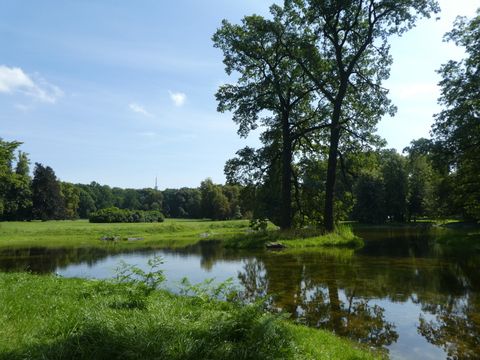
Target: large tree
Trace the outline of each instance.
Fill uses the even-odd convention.
[[[459,61],[450,61],[441,67],[439,72],[443,79],[440,83],[441,91],[440,104],[444,107],[443,111],[436,115],[436,120],[433,126],[432,135],[436,141],[441,147],[449,162],[456,189],[456,197],[465,216],[476,220],[480,220],[480,172],[477,167],[480,160],[480,8],[476,16],[471,21],[463,17],[457,18],[453,30],[445,35],[446,40],[452,41],[465,49],[466,57]]]
[[[238,77],[236,83],[221,86],[216,96],[219,103],[218,110],[222,112],[233,111],[233,119],[239,126],[239,135],[244,136],[261,125],[265,130],[260,138],[265,146],[257,151],[247,148],[239,152],[239,161],[227,163],[227,171],[231,172],[234,167],[238,169],[245,165],[240,171],[245,171],[254,164],[263,171],[254,176],[259,181],[273,166],[280,165],[281,191],[281,206],[279,220],[281,228],[291,228],[293,216],[292,201],[292,165],[295,148],[307,132],[313,132],[318,128],[310,126],[312,122],[311,95],[314,87],[298,64],[289,59],[283,45],[285,41],[284,36],[287,24],[281,22],[279,15],[281,9],[277,6],[272,6],[273,20],[268,20],[259,16],[248,16],[243,19],[241,25],[235,25],[223,20],[222,26],[213,37],[214,45],[223,51],[227,74],[237,73]]]
[[[334,230],[334,198],[339,148],[350,140],[358,139],[366,143],[372,140],[370,136],[381,117],[387,113],[393,114],[395,109],[387,98],[388,90],[382,87],[382,82],[389,77],[389,70],[392,60],[389,54],[388,38],[393,35],[400,35],[412,27],[419,16],[428,16],[433,12],[439,11],[437,2],[432,0],[285,0],[283,19],[289,26],[289,37],[285,45],[290,57],[294,59],[317,89],[321,104],[320,109],[328,111],[330,115],[325,124],[329,128],[328,141],[328,162],[324,216],[327,230]],[[316,120],[325,121],[324,116],[319,116]]]

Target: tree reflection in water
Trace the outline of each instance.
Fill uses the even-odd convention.
[[[421,316],[418,328],[418,332],[423,336],[431,343],[444,349],[448,353],[448,358],[453,360],[460,359],[479,359],[480,355],[480,318],[479,299],[470,299],[457,301],[452,299],[445,305],[439,305],[433,313],[435,314],[435,320],[428,320]]]
[[[348,291],[339,289],[337,281],[335,268],[330,267],[327,271],[319,272],[310,268],[308,263],[303,263],[294,256],[275,256],[273,260],[271,256],[267,256],[262,259],[251,259],[246,262],[243,269],[238,275],[239,280],[245,291],[245,296],[252,299],[260,297],[264,298],[268,295],[268,307],[272,309],[281,309],[290,313],[297,321],[306,325],[330,330],[344,337],[379,348],[384,348],[397,340],[398,336],[394,324],[385,320],[384,309],[377,305],[371,305],[368,299],[363,299],[355,296],[355,287]],[[274,264],[281,259],[285,266],[279,267]]]

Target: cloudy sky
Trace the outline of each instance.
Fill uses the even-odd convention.
[[[136,1],[94,0],[34,1],[2,0],[0,16],[0,138],[25,142],[21,149],[29,153],[32,161],[50,165],[62,180],[85,183],[93,181],[121,187],[152,187],[156,175],[160,188],[198,185],[203,178],[210,177],[216,182],[224,182],[223,165],[241,146],[257,144],[256,138],[240,139],[229,114],[217,114],[214,94],[219,84],[230,81],[225,74],[220,51],[212,47],[211,36],[224,18],[237,23],[245,15],[254,13],[267,15],[271,0],[186,0],[166,1],[148,0]],[[386,84],[398,109],[395,118],[385,118],[379,125],[379,134],[386,138],[390,146],[402,150],[412,139],[428,135],[433,115],[439,109],[436,103],[439,94],[436,84],[440,79],[434,71],[448,59],[462,57],[461,49],[442,42],[443,34],[450,29],[456,15],[473,16],[480,0],[441,0],[442,12],[439,19],[422,20],[415,29],[399,39],[391,40],[394,61],[390,79]]]

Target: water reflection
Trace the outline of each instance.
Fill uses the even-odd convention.
[[[371,304],[368,298],[362,298],[357,295],[357,284],[353,277],[349,288],[344,288],[339,277],[344,273],[337,268],[337,259],[329,254],[322,253],[317,251],[315,258],[321,257],[322,261],[309,261],[301,254],[266,254],[259,258],[246,262],[243,270],[239,274],[239,279],[247,294],[253,297],[271,295],[271,307],[282,309],[290,313],[300,322],[307,325],[331,330],[340,335],[378,348],[382,348],[395,342],[398,337],[394,324],[385,319],[383,308],[376,304]]]
[[[55,272],[58,268],[65,267],[72,264],[84,264],[87,266],[92,266],[100,260],[112,254],[113,249],[106,248],[104,249],[82,248],[48,248],[34,247],[32,248],[9,248],[0,250],[0,271],[7,272],[12,272],[27,271],[39,274],[50,273]]]
[[[267,298],[267,308],[289,312],[298,321],[310,326],[329,329],[344,337],[389,351],[391,358],[454,359],[476,359],[480,353],[480,259],[479,242],[461,238],[462,234],[439,232],[435,230],[396,230],[359,231],[361,236],[367,240],[365,247],[359,250],[321,250],[268,252],[264,251],[253,252],[225,250],[219,243],[206,242],[183,249],[166,249],[155,253],[165,257],[167,277],[177,279],[187,276],[194,282],[213,277],[223,280],[235,276],[248,299]],[[32,249],[0,250],[0,270],[7,271],[59,272],[67,276],[106,277],[105,268],[118,262],[120,258],[140,264],[152,256],[152,250],[146,249],[126,255],[114,248],[96,249]],[[466,246],[449,246],[448,236],[455,237],[454,245],[460,243]]]

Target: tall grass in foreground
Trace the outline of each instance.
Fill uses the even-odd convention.
[[[28,274],[0,274],[0,359],[10,360],[23,359],[179,359],[373,359],[374,355],[356,348],[349,342],[338,338],[330,333],[295,325],[285,320],[281,316],[264,313],[259,305],[243,305],[233,302],[221,302],[205,296],[177,296],[165,291],[144,291],[129,280],[114,284],[110,282],[60,278],[52,276],[35,276]]]

